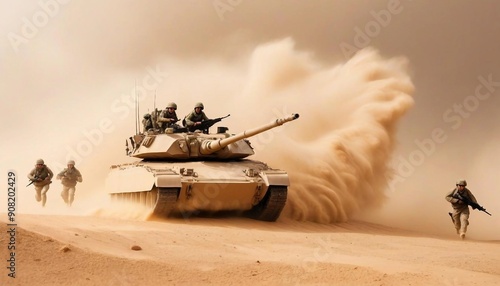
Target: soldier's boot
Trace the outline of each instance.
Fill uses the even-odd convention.
[[[460,236],[460,237],[463,241],[465,238],[465,233],[461,233]]]

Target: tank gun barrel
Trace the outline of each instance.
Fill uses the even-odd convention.
[[[247,138],[284,124],[284,123],[295,120],[295,119],[299,118],[299,114],[295,113],[287,117],[277,119],[269,123],[256,128],[251,129],[237,134],[228,138],[217,140],[205,140],[201,146],[200,150],[202,154],[210,154],[220,150],[232,143],[236,142],[245,138]]]

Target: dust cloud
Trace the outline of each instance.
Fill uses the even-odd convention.
[[[388,164],[394,147],[397,122],[413,104],[413,86],[407,72],[405,58],[385,59],[374,49],[363,49],[346,62],[326,62],[313,56],[316,50],[297,50],[294,38],[267,41],[280,35],[262,26],[259,30],[262,36],[231,33],[221,29],[221,23],[212,7],[206,10],[186,4],[197,20],[187,17],[178,17],[171,4],[159,1],[149,6],[135,3],[127,9],[114,13],[111,22],[108,13],[93,13],[113,9],[118,2],[98,3],[93,6],[75,2],[60,6],[60,13],[29,42],[20,46],[17,54],[2,53],[6,66],[13,67],[8,74],[5,68],[4,98],[11,103],[2,108],[2,116],[13,120],[0,128],[4,135],[16,129],[16,136],[1,143],[6,151],[2,168],[16,170],[19,178],[20,211],[28,213],[91,214],[106,215],[109,208],[104,183],[110,165],[132,161],[125,156],[125,139],[135,132],[135,113],[133,101],[138,86],[141,97],[139,116],[156,108],[163,108],[172,100],[180,106],[177,112],[180,118],[190,111],[195,102],[203,101],[209,118],[232,114],[222,124],[229,127],[230,132],[236,133],[293,113],[300,113],[300,119],[251,139],[257,159],[289,172],[291,179],[288,203],[282,216],[294,219],[326,223],[345,221],[359,210],[382,205],[387,181]],[[67,160],[74,159],[85,180],[78,185],[75,203],[71,210],[62,204],[60,183],[54,180],[48,195],[47,207],[43,208],[34,200],[32,188],[24,188],[27,174],[37,158],[43,158],[56,174],[64,168]],[[251,5],[226,15],[244,28],[254,19],[236,12],[257,8]],[[220,32],[216,41],[208,41],[213,33],[191,38],[202,24],[205,31]],[[40,7],[26,4],[25,15],[31,15]],[[293,23],[297,28],[309,33],[302,20]],[[18,32],[13,23],[4,32]],[[93,15],[91,23],[79,15]],[[199,49],[206,41],[213,44]],[[129,212],[130,208],[124,207],[123,212]],[[133,217],[142,218],[141,212]]]
[[[394,145],[397,122],[413,104],[412,94],[413,86],[406,70],[407,60],[400,58],[385,60],[374,49],[362,50],[346,63],[327,67],[314,59],[311,53],[296,50],[292,38],[259,45],[249,56],[246,73],[241,71],[241,66],[222,66],[215,63],[203,64],[200,75],[187,71],[175,79],[176,83],[188,81],[194,76],[200,89],[204,89],[203,98],[208,115],[213,117],[231,113],[231,117],[223,122],[233,132],[239,132],[293,113],[300,113],[299,119],[250,139],[256,151],[255,158],[266,162],[272,167],[288,170],[291,180],[288,202],[282,216],[297,220],[327,223],[347,221],[350,216],[361,209],[381,206],[387,184],[388,165]],[[184,110],[196,100],[195,98],[175,98],[176,103]],[[214,74],[226,78],[233,77],[232,84],[224,84],[218,80],[216,88],[211,80]],[[182,68],[172,61],[169,66],[176,65],[178,73]]]
[[[164,108],[170,100],[178,103],[178,116],[185,116],[197,101],[203,101],[209,118],[232,114],[221,123],[235,133],[292,113],[300,113],[300,119],[250,139],[258,159],[289,172],[291,179],[288,202],[282,216],[296,220],[328,223],[360,218],[383,224],[441,234],[454,233],[448,216],[449,204],[442,198],[458,178],[466,178],[477,198],[494,216],[472,210],[470,232],[484,237],[499,237],[500,223],[496,210],[500,209],[500,193],[496,190],[500,145],[498,117],[499,47],[495,36],[498,7],[469,3],[450,9],[449,3],[434,3],[431,14],[427,3],[402,1],[403,12],[392,16],[391,21],[370,43],[384,55],[405,55],[411,65],[412,81],[408,75],[406,59],[384,58],[374,49],[363,49],[346,62],[339,45],[352,42],[363,28],[374,20],[372,15],[386,9],[389,1],[298,1],[291,5],[283,1],[266,2],[244,1],[220,18],[211,1],[203,2],[160,0],[143,2],[104,1],[61,1],[58,12],[14,50],[8,36],[12,33],[22,36],[26,18],[30,22],[43,11],[39,2],[3,2],[0,48],[0,85],[3,103],[0,112],[4,124],[0,125],[2,157],[0,178],[5,181],[6,171],[13,170],[17,173],[19,211],[23,213],[128,216],[142,219],[144,214],[126,207],[110,211],[104,184],[110,165],[133,161],[125,155],[125,139],[135,132],[133,98],[136,81],[140,87],[152,69],[157,78],[142,95],[139,115],[155,107]],[[85,180],[77,186],[75,205],[69,210],[62,202],[60,181],[53,181],[45,209],[35,202],[33,189],[23,187],[28,183],[26,176],[37,158],[43,158],[56,174],[73,158]],[[439,144],[392,189],[387,187],[391,166],[400,164],[419,148],[414,142],[429,139],[436,128],[443,129],[448,140]],[[444,113],[472,96],[480,83],[477,78],[490,78],[491,97],[469,112],[458,128],[443,120]],[[408,110],[412,106],[413,83],[417,87],[415,108]],[[414,19],[424,19],[431,32]],[[374,212],[363,217],[358,214],[372,208]],[[0,204],[5,205],[6,196],[0,196]],[[400,144],[395,146],[396,133]]]
[[[302,115],[299,119],[282,127],[283,131],[276,129],[275,136],[263,135],[256,140],[257,157],[289,172],[291,180],[288,201],[283,215],[298,220],[311,221],[323,223],[342,222],[361,209],[380,206],[384,199],[384,194],[388,181],[388,166],[394,146],[397,122],[413,104],[412,93],[414,88],[408,75],[405,58],[385,60],[373,49],[362,50],[346,63],[335,66],[322,66],[312,58],[311,54],[295,51],[291,40],[287,39],[258,47],[253,54],[249,78],[244,94],[254,107],[249,109],[278,113],[296,112]]]
[[[160,66],[168,68],[167,77],[155,91],[148,91],[140,102],[140,115],[155,108],[162,108],[170,101],[177,102],[179,117],[187,114],[195,102],[203,100],[209,117],[216,117],[231,113],[231,117],[223,121],[233,134],[293,113],[300,113],[300,119],[250,139],[257,153],[255,158],[266,162],[272,167],[287,170],[291,178],[288,203],[282,216],[298,220],[325,223],[342,222],[362,208],[380,206],[383,201],[387,180],[388,165],[394,145],[397,122],[413,104],[413,86],[406,70],[407,60],[399,58],[385,60],[373,49],[362,50],[346,63],[329,66],[314,59],[313,53],[296,50],[294,41],[289,38],[259,45],[253,52],[231,65],[215,60],[200,62],[183,63],[176,59],[163,59]],[[42,157],[49,163],[58,162],[52,171],[59,172],[68,158],[77,159],[77,164],[84,176],[84,183],[78,185],[73,214],[86,214],[119,216],[123,214],[139,220],[148,216],[147,210],[130,212],[130,207],[110,209],[103,185],[110,165],[131,161],[124,154],[124,140],[134,132],[134,111],[130,107],[123,120],[118,112],[112,113],[113,97],[86,96],[98,109],[80,111],[83,115],[93,119],[91,124],[78,123],[86,136],[74,138],[63,147],[60,136],[49,136],[39,147],[61,146],[53,153],[46,156],[34,153],[22,161],[26,164],[38,157]],[[48,195],[49,213],[68,213],[68,209],[61,204],[59,182],[54,182]],[[29,189],[22,197],[24,211],[31,213],[48,212],[34,202]],[[77,151],[82,142],[98,142],[87,157]],[[107,133],[94,126],[104,119],[109,119],[114,131]],[[129,85],[129,90],[122,90],[121,97],[134,92],[134,85]],[[117,74],[119,80],[132,79],[131,74]]]

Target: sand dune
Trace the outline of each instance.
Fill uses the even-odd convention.
[[[500,242],[461,241],[453,237],[426,237],[421,234],[363,222],[353,222],[330,225],[282,220],[275,223],[268,223],[240,218],[209,218],[173,219],[157,221],[123,220],[90,216],[36,215],[20,215],[17,237],[17,275],[15,279],[9,278],[4,267],[0,281],[2,285],[153,285],[161,284],[178,285],[303,285],[492,285],[500,283],[499,253]],[[1,245],[6,245],[6,222],[1,223]],[[1,254],[2,258],[8,257],[7,248],[2,246]],[[138,245],[143,249],[139,251],[131,250],[131,245]],[[68,247],[70,251],[64,252],[62,247]]]

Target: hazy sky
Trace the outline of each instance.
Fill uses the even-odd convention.
[[[0,6],[0,89],[3,102],[0,109],[2,120],[2,172],[13,167],[23,175],[37,156],[50,156],[50,148],[62,148],[82,138],[82,133],[100,126],[103,133],[112,127],[101,121],[110,108],[120,109],[125,122],[134,122],[126,113],[126,95],[134,91],[134,81],[146,82],[158,92],[158,104],[166,104],[165,94],[173,94],[193,103],[205,92],[202,87],[222,81],[237,86],[252,50],[260,44],[289,37],[295,41],[296,49],[310,53],[319,63],[327,66],[345,63],[354,51],[370,46],[375,47],[385,58],[404,57],[408,59],[410,72],[415,88],[415,105],[398,125],[398,149],[394,156],[394,163],[399,180],[388,194],[405,207],[408,199],[421,206],[432,200],[431,207],[446,208],[443,196],[458,178],[466,177],[479,200],[488,207],[500,209],[497,181],[500,157],[500,53],[500,4],[496,1],[422,1],[398,0],[263,1],[227,0],[193,1],[146,1],[119,0],[97,1],[42,0],[38,1],[1,1]],[[212,65],[225,69],[223,76],[213,74],[173,83],[179,74],[195,74]],[[114,143],[104,137],[102,145],[108,148]],[[213,109],[222,116],[228,106]],[[330,106],[332,114],[343,106]],[[96,154],[109,154],[105,147]],[[161,65],[166,59],[171,65]]]

